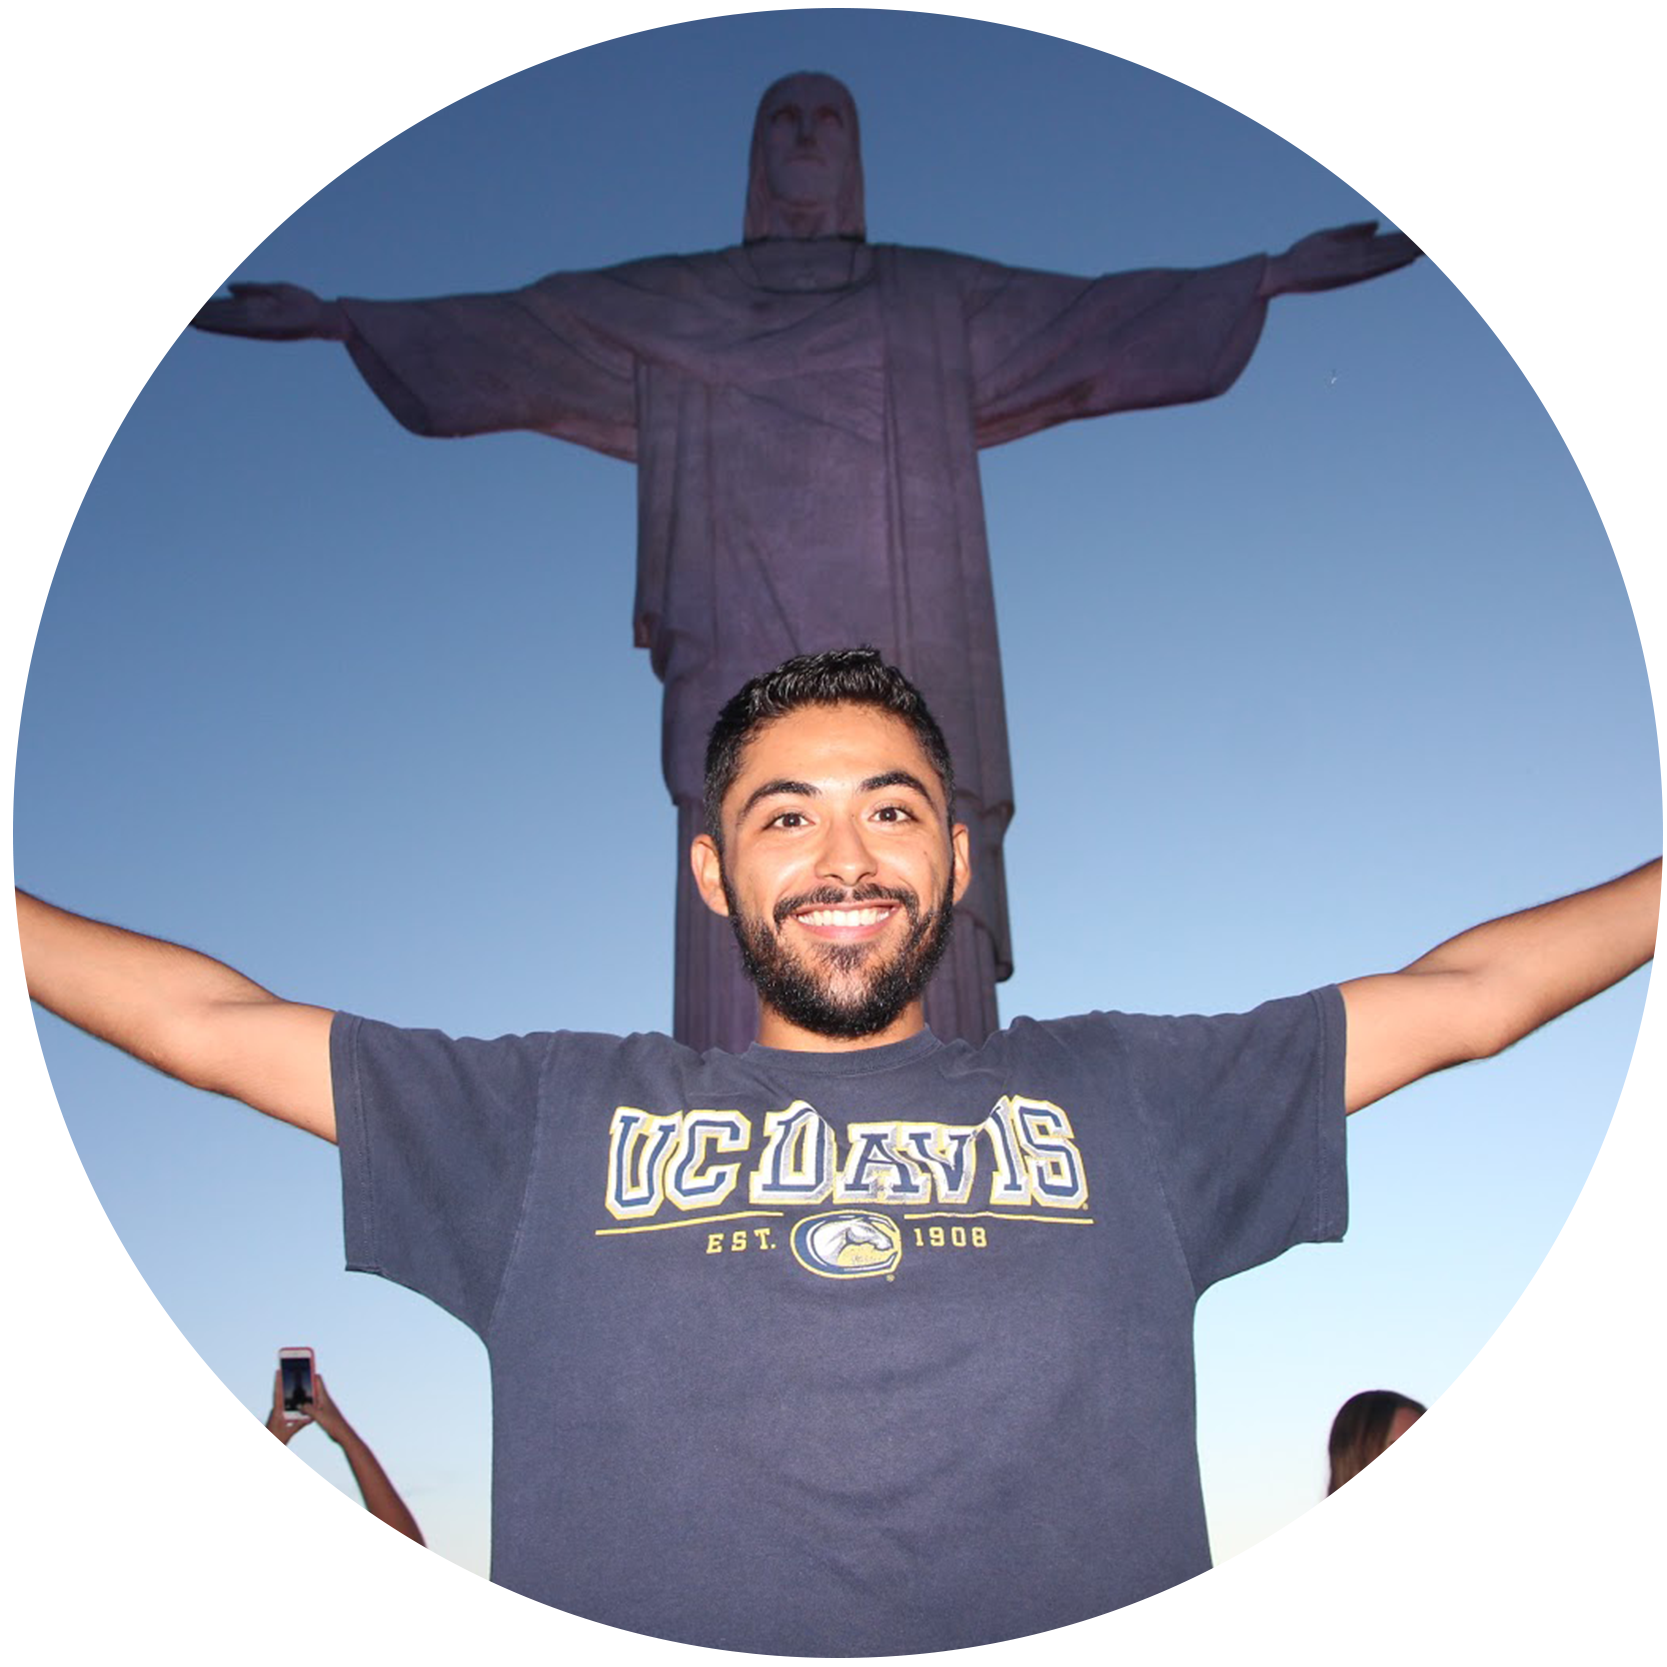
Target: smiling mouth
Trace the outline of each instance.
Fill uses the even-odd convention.
[[[917,910],[910,897],[887,888],[866,885],[844,893],[831,887],[782,899],[773,912],[778,934],[790,921],[813,938],[826,943],[853,943],[879,937],[894,914],[905,913],[913,919]]]
[[[834,907],[818,906],[796,913],[791,917],[804,926],[823,929],[859,929],[878,925],[896,911],[897,904],[874,905],[867,904],[853,907]]]

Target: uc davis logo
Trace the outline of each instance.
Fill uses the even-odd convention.
[[[843,1210],[802,1219],[793,1229],[790,1241],[794,1256],[804,1268],[820,1277],[842,1279],[871,1277],[892,1274],[902,1258],[901,1230],[884,1215],[854,1210]]]

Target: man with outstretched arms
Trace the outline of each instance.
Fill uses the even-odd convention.
[[[1632,1466],[1632,1479],[1608,1504],[1591,1511],[1571,1536],[1551,1594],[1535,1623],[1524,1629],[1518,1654],[1533,1660],[1659,1660],[1662,1655],[1662,1316],[1659,1309],[1624,1309],[1599,1322],[1585,1351],[1585,1405],[1574,1410],[1574,1437],[1608,1464]]]
[[[1345,1228],[1343,1116],[1432,1071],[1495,1053],[1648,961],[1659,907],[1660,861],[1589,890],[1464,931],[1406,967],[1220,1017],[1105,1014],[1013,1023],[980,1045],[939,1041],[924,1025],[921,996],[969,877],[967,831],[949,820],[954,778],[941,733],[911,685],[868,650],[803,656],[748,684],[721,714],[708,751],[706,826],[690,853],[701,897],[732,924],[762,1004],[758,1038],[745,1053],[695,1052],[663,1036],[554,1033],[480,1041],[396,1028],[283,1000],[210,958],[18,897],[30,992],[46,1007],[187,1082],[228,1094],[341,1145],[348,1263],[419,1289],[480,1333],[491,1356],[494,1416],[493,1579],[562,1610],[699,1646],[799,1655],[900,1654],[993,1642],[1079,1621],[1166,1588],[1209,1566],[1193,1418],[1192,1310],[1210,1283]]]

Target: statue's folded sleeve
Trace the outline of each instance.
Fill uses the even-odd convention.
[[[389,302],[342,298],[341,306],[352,327],[347,348],[369,387],[404,427],[425,437],[455,437],[514,430],[541,432],[632,462],[636,457],[634,356],[585,316],[585,283],[600,287],[604,275],[573,274],[511,292]]]
[[[1157,269],[1084,279],[1043,272],[994,267],[966,294],[977,444],[991,447],[1070,420],[1213,398],[1229,389],[1250,360],[1265,322],[1266,302],[1258,294],[1266,258],[1257,256],[1206,269]]]

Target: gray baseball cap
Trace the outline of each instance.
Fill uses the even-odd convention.
[[[1600,1322],[1585,1349],[1585,1382],[1594,1400],[1618,1378],[1633,1372],[1642,1372],[1647,1365],[1659,1365],[1662,1358],[1662,1312],[1658,1309],[1623,1309]]]

